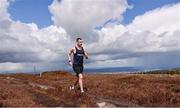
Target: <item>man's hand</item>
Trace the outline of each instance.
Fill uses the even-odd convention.
[[[70,66],[72,66],[73,65],[71,60],[68,61]]]
[[[88,56],[85,56],[86,59],[88,59]]]

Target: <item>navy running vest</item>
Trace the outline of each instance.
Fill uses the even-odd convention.
[[[80,51],[76,46],[75,48],[76,51],[73,55],[73,64],[79,65],[83,65],[84,51],[83,46]]]

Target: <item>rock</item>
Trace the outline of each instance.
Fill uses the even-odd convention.
[[[117,107],[115,105],[110,103],[104,102],[100,102],[96,104],[99,106],[97,107],[104,107],[108,108]]]
[[[31,85],[33,87],[38,87],[42,89],[48,90],[49,89],[56,89],[53,87],[49,86],[40,84],[34,83],[29,83],[29,85]]]

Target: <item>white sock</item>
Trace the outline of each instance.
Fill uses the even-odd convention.
[[[83,91],[85,90],[81,90],[81,93],[85,92]]]
[[[73,84],[72,89],[74,89],[74,85]]]
[[[70,90],[74,90],[74,85],[72,86],[70,86]]]

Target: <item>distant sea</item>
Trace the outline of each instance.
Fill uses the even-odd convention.
[[[141,69],[140,68],[132,67],[108,67],[104,68],[88,68],[84,69],[84,72],[91,73],[118,73],[116,72],[121,73],[125,73],[134,72],[141,71]]]

